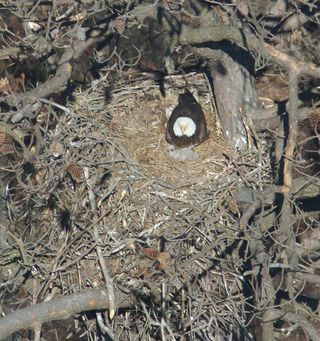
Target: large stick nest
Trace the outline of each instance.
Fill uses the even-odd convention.
[[[246,242],[238,228],[239,211],[235,201],[235,193],[244,185],[256,189],[271,182],[269,158],[262,144],[259,153],[252,150],[249,154],[235,155],[220,136],[215,111],[206,78],[201,74],[190,74],[185,77],[192,88],[197,89],[208,122],[209,139],[197,148],[199,158],[195,161],[180,162],[169,158],[165,136],[166,110],[177,104],[178,94],[183,91],[186,79],[179,76],[164,78],[166,97],[161,97],[158,84],[148,77],[132,79],[130,85],[117,84],[111,94],[111,100],[106,104],[105,90],[108,85],[103,79],[95,83],[87,90],[78,90],[70,104],[57,115],[51,107],[38,117],[36,125],[46,131],[44,139],[31,148],[30,155],[12,158],[14,172],[9,175],[10,191],[9,209],[15,243],[9,255],[1,254],[1,262],[9,264],[2,274],[27,299],[35,284],[39,289],[36,299],[61,293],[66,294],[87,287],[105,285],[95,251],[97,241],[93,235],[93,227],[98,228],[100,244],[105,262],[117,285],[128,288],[135,293],[139,309],[117,314],[113,321],[112,329],[120,340],[159,338],[160,333],[169,337],[176,335],[190,335],[191,339],[208,339],[219,336],[237,335],[243,330],[248,300],[242,275],[246,260],[241,255]],[[12,273],[12,259],[20,250],[25,264],[15,264],[16,273]],[[32,276],[26,275],[25,268],[32,270]]]

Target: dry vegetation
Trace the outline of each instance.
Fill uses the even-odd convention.
[[[17,340],[202,340],[319,340],[319,237],[318,120],[317,97],[297,100],[302,87],[315,89],[318,84],[311,76],[319,77],[320,70],[310,62],[319,54],[317,47],[307,48],[315,38],[310,34],[310,41],[304,40],[306,52],[301,63],[281,50],[294,48],[282,35],[281,46],[270,40],[262,46],[257,61],[269,56],[274,64],[265,62],[257,85],[258,97],[273,114],[266,119],[279,121],[277,130],[255,129],[251,122],[263,120],[258,116],[244,121],[249,140],[246,148],[238,151],[224,138],[210,79],[202,64],[192,71],[187,68],[199,62],[189,50],[180,60],[182,72],[155,73],[146,62],[124,60],[116,48],[108,45],[114,35],[118,37],[148,14],[152,4],[115,2],[58,1],[18,3],[1,1],[1,93],[0,154],[0,291],[2,314],[0,321],[0,339]],[[195,161],[180,162],[169,158],[165,136],[166,112],[176,105],[178,96],[185,86],[197,92],[208,123],[209,139],[195,149],[200,157]],[[253,24],[260,2],[256,1],[249,21],[249,8],[243,0],[224,5],[208,1],[202,3],[231,28],[224,33],[234,42],[232,19],[237,15]],[[180,22],[189,29],[197,29],[199,23],[185,18],[181,13]],[[295,1],[296,9],[302,9],[301,1]],[[311,24],[319,25],[316,16]],[[248,32],[248,47],[252,37]],[[300,56],[298,47],[294,56]],[[294,31],[299,32],[301,22]]]

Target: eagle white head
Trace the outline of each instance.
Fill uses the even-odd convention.
[[[190,137],[194,135],[196,131],[196,125],[194,121],[191,118],[182,116],[182,117],[177,118],[175,122],[174,121],[173,130],[174,134],[178,137],[185,136]]]

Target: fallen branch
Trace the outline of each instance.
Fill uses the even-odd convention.
[[[18,330],[30,328],[34,329],[45,322],[63,319],[65,319],[77,313],[94,310],[109,310],[109,296],[106,288],[99,288],[97,289],[89,289],[67,296],[60,297],[51,301],[37,304],[15,311],[0,319],[0,330],[1,340],[5,339]],[[132,303],[130,303],[129,299],[119,293],[117,299],[118,300],[117,305],[118,308],[127,308],[132,307]]]

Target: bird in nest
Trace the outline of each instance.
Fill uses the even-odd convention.
[[[179,95],[178,105],[173,110],[168,120],[166,128],[166,139],[170,146],[168,149],[169,155],[175,159],[182,161],[189,160],[194,160],[198,157],[197,153],[192,150],[193,147],[203,142],[208,136],[206,120],[201,106],[190,91],[186,88],[185,92]]]

